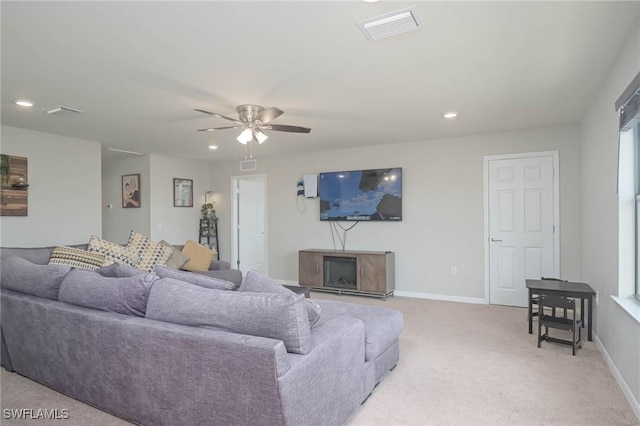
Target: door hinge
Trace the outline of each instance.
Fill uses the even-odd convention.
[[[239,194],[240,193],[240,189],[238,188],[235,189],[236,194]]]
[[[551,169],[553,170],[553,177],[555,177],[556,173],[556,172],[555,168]]]
[[[554,224],[553,226],[553,231],[554,235],[556,231],[556,227]]]

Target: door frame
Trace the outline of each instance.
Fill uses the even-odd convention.
[[[490,247],[489,242],[490,236],[489,229],[490,225],[489,210],[489,162],[494,160],[517,159],[546,156],[551,156],[553,161],[553,171],[554,175],[553,184],[553,193],[554,210],[553,214],[554,228],[553,241],[554,257],[554,276],[560,279],[560,201],[559,197],[560,193],[559,178],[559,150],[547,151],[531,152],[484,156],[483,182],[484,188],[484,270],[485,294],[485,304],[491,304],[490,295]]]
[[[252,174],[250,175],[241,175],[231,176],[230,188],[231,210],[231,267],[238,269],[238,229],[239,231],[238,222],[238,196],[236,190],[237,189],[239,180],[247,180],[259,178],[263,179],[264,185],[264,226],[265,232],[264,236],[265,240],[265,275],[268,275],[268,252],[267,248],[268,244],[267,192],[267,174]]]

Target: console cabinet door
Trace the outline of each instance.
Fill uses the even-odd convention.
[[[375,292],[384,294],[387,290],[387,260],[385,255],[379,254],[359,254],[358,257],[359,266],[358,289],[362,291]]]
[[[323,287],[322,253],[299,251],[299,284],[306,286]]]

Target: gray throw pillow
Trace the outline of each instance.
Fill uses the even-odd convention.
[[[104,277],[115,278],[124,278],[133,276],[141,274],[146,274],[146,272],[132,266],[124,264],[114,263],[113,264],[100,268],[95,271]]]
[[[171,254],[170,258],[166,262],[166,266],[172,269],[177,270],[181,269],[190,259],[189,257],[185,255],[179,250],[165,240],[162,240],[158,243],[167,247],[171,250]]]
[[[248,272],[241,285],[237,291],[244,292],[277,293],[280,294],[295,294],[295,293],[279,284],[274,280],[266,275],[254,270]],[[309,322],[312,328],[316,325],[320,317],[321,309],[319,305],[309,299],[305,299],[305,303]]]
[[[146,312],[146,318],[173,323],[206,328],[235,333],[275,339],[283,342],[288,352],[303,354],[309,353],[311,346],[310,329],[304,305],[304,296],[293,293],[286,295],[270,293],[243,293],[210,289],[169,278],[161,278],[155,282],[150,292]]]
[[[19,257],[10,257],[0,261],[0,287],[22,293],[54,300],[58,300],[59,289],[64,278],[70,272],[72,268],[66,265],[38,265]]]
[[[207,288],[222,290],[231,290],[235,287],[234,283],[189,272],[176,271],[172,269],[158,265],[155,266],[155,274],[161,278],[170,278]]]
[[[148,295],[151,287],[158,278],[154,274],[144,273],[124,278],[115,278],[105,277],[96,272],[76,269],[67,274],[60,287],[59,300],[63,302],[94,309],[141,317],[145,316]]]

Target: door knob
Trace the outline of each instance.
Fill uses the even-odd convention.
[[[502,241],[501,239],[491,238],[491,241],[494,242],[502,242]]]

